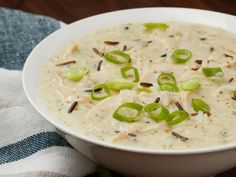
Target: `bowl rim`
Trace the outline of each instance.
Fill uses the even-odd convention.
[[[27,98],[36,111],[45,119],[49,122],[59,130],[66,134],[84,141],[100,146],[117,150],[135,153],[150,154],[173,155],[188,155],[201,154],[218,152],[222,151],[231,150],[236,147],[236,142],[227,144],[220,145],[201,148],[187,149],[165,150],[167,149],[149,149],[132,147],[121,145],[114,144],[97,140],[97,139],[86,136],[82,134],[76,133],[73,129],[68,127],[64,125],[58,121],[50,119],[39,109],[30,96],[26,84],[26,71],[29,66],[29,60],[31,60],[33,54],[47,39],[60,32],[60,30],[64,29],[80,21],[85,21],[91,19],[95,17],[99,17],[104,15],[116,13],[122,13],[130,11],[148,10],[153,9],[157,10],[160,9],[186,11],[190,11],[200,13],[202,12],[209,13],[216,15],[217,14],[223,16],[233,17],[236,21],[236,16],[229,14],[215,11],[199,9],[192,8],[172,7],[145,7],[143,8],[134,8],[112,11],[91,16],[84,18],[69,24],[57,30],[46,37],[38,44],[36,46],[31,52],[27,58],[24,65],[23,69],[22,80],[23,89],[25,93]]]

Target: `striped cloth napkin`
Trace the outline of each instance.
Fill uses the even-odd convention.
[[[83,156],[74,149],[57,133],[55,128],[42,118],[32,107],[26,98],[22,89],[21,78],[22,72],[20,71],[27,56],[35,45],[46,36],[60,27],[59,22],[51,18],[42,16],[34,15],[15,10],[0,8],[0,96],[0,177],[82,177],[95,171],[95,164]]]

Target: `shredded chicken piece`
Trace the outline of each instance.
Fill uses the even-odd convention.
[[[146,125],[143,123],[138,122],[133,124],[128,128],[129,132],[130,133],[139,133],[141,130],[146,128]]]
[[[114,137],[113,142],[114,143],[121,141],[128,138],[129,137],[128,132],[120,132]]]
[[[192,92],[188,91],[186,91],[183,93],[183,97],[181,97],[180,102],[180,103],[186,111],[190,112],[192,109],[190,102],[190,101],[192,97],[191,94],[192,96]]]
[[[183,73],[178,79],[180,81],[184,81],[194,78],[199,78],[199,73],[202,71],[200,70],[198,71],[188,71]]]
[[[214,96],[216,97],[219,93],[220,95],[220,91],[227,91],[231,92],[236,90],[236,84],[226,84],[224,85],[223,85],[214,90],[213,95]]]
[[[191,99],[191,92],[187,91],[183,92],[164,92],[160,93],[160,97],[161,97],[162,104],[166,105],[166,106],[171,108],[172,106],[175,110],[176,108],[175,102],[178,101],[183,107],[186,111],[188,111],[192,110],[191,108],[191,104],[189,103]]]
[[[73,42],[70,47],[70,52],[73,53],[78,52],[79,51],[79,47],[77,43]]]
[[[57,71],[53,73],[57,82],[59,86],[58,90],[60,94],[60,95],[62,98],[62,100],[66,100],[64,99],[68,97],[71,95],[71,89],[65,86],[62,79],[62,72]]]
[[[167,52],[171,51],[176,48],[177,48],[178,45],[176,41],[167,37],[165,38],[160,38],[160,42],[161,42],[163,47]]]
[[[81,105],[82,103],[84,107],[88,108],[92,108],[93,106],[93,104],[91,102],[90,96],[79,96],[79,102]]]
[[[236,60],[231,60],[233,61],[228,61],[223,64],[222,67],[236,67]]]
[[[62,86],[63,81],[62,83],[62,73],[63,75],[62,71],[57,71],[53,72],[54,76],[58,82],[60,86],[61,84]]]
[[[74,55],[79,51],[79,47],[77,43],[76,42],[72,42],[70,46],[66,49],[62,58],[65,60],[67,59],[69,55]]]
[[[194,116],[194,118],[192,119],[195,123],[196,125],[201,126],[207,126],[210,122],[210,118],[207,116],[208,115],[200,111],[199,113],[198,111],[198,115]]]

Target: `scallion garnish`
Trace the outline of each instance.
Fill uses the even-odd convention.
[[[129,79],[129,77],[132,77],[127,74],[128,71],[133,71],[133,74],[132,74],[134,78],[133,82],[139,82],[140,78],[139,77],[138,69],[136,67],[132,66],[125,66],[120,69],[122,77],[126,79]]]
[[[162,73],[158,76],[157,81],[158,84],[160,89],[164,91],[177,92],[179,91],[176,81],[175,76],[174,78],[173,74],[169,73]]]
[[[171,56],[172,59],[174,63],[179,64],[186,63],[190,58],[191,60],[192,54],[189,50],[185,49],[178,49],[176,50],[175,50]]]
[[[202,69],[202,70],[205,76],[208,77],[223,77],[224,75],[224,73],[220,67],[205,67],[203,68]]]
[[[179,123],[185,120],[189,117],[189,114],[184,110],[179,110],[172,112],[166,120],[167,124],[171,126],[172,125],[174,125]]]
[[[134,122],[139,120],[139,117],[143,110],[143,106],[139,104],[131,102],[126,102],[128,103],[124,103],[118,107],[118,108],[113,114],[113,118],[114,118],[120,121],[127,122]]]
[[[160,90],[165,91],[174,92],[178,92],[179,90],[178,86],[176,84],[168,83],[164,83],[166,84],[159,85],[160,89]]]
[[[157,29],[165,31],[165,30],[169,28],[169,25],[168,25],[164,23],[145,23],[144,26],[148,29],[152,30],[153,29]]]
[[[113,79],[106,82],[107,85],[109,89],[118,91],[120,90],[127,89],[131,89],[136,85],[135,83],[128,80],[126,79],[120,78],[118,79]]]
[[[186,81],[182,83],[182,89],[186,91],[192,91],[199,88],[200,87],[200,83],[198,78],[193,78],[191,79]]]
[[[194,110],[194,111],[198,112],[201,111],[205,113],[210,112],[210,108],[208,104],[203,101],[199,99],[193,98],[192,101],[192,106]]]
[[[116,64],[126,64],[131,62],[131,59],[129,55],[122,51],[116,50],[112,50],[114,51],[111,51],[105,54],[104,56],[105,60],[107,60],[109,62]]]
[[[99,84],[97,85],[93,88],[91,92],[91,96],[92,100],[99,101],[100,101],[112,95],[111,94],[111,93],[109,89],[106,84]],[[100,91],[97,91],[98,90]]]
[[[158,122],[162,120],[166,120],[164,119],[168,118],[169,114],[169,110],[165,107],[162,105],[158,103],[149,103],[151,104],[146,104],[148,105],[144,106],[144,110],[147,112],[150,117],[151,118],[155,121]]]
[[[176,80],[173,74],[171,73],[163,73],[165,72],[162,73],[158,76],[157,81],[159,85],[167,83],[171,83],[176,84]]]
[[[84,76],[85,75],[88,73],[88,69],[84,67],[74,67],[70,68],[70,69],[66,71],[65,76],[68,80],[74,81],[78,81],[82,79]]]
[[[151,90],[147,88],[137,88],[136,90],[138,93],[143,92],[148,93],[152,93],[152,90]]]

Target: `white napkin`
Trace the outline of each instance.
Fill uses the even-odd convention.
[[[23,91],[21,81],[21,72],[12,70],[0,69],[0,176],[9,177],[62,177],[66,176],[71,177],[82,177],[95,171],[95,164],[83,156],[69,145],[56,131],[56,129],[40,116],[32,107],[28,101]]]

